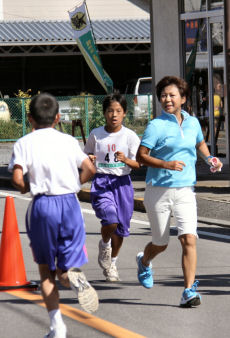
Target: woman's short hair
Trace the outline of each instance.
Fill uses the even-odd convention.
[[[187,83],[184,79],[174,76],[166,76],[160,80],[156,86],[156,94],[159,101],[160,101],[161,94],[164,88],[170,85],[175,85],[178,89],[180,93],[181,97],[186,97],[186,99],[189,95],[189,87]]]

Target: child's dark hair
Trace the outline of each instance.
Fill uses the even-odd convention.
[[[181,97],[186,97],[186,99],[189,95],[189,87],[187,83],[184,79],[174,76],[166,76],[160,80],[156,86],[156,94],[159,101],[160,101],[161,94],[163,90],[166,86],[173,85],[175,85],[178,89],[180,93]]]
[[[119,91],[114,91],[114,93],[112,93],[106,96],[103,101],[103,113],[105,113],[108,108],[111,104],[113,102],[118,102],[122,107],[125,113],[127,110],[127,102],[125,96],[121,95]]]
[[[31,101],[29,106],[30,114],[34,121],[40,126],[45,127],[50,126],[52,125],[59,110],[59,106],[57,101],[54,96],[48,93],[43,93],[33,97]]]

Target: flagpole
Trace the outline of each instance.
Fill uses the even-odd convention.
[[[89,22],[92,29],[92,25],[91,20],[89,14],[88,8],[87,5],[86,0],[82,1],[85,3],[86,8],[89,21]],[[92,30],[91,29],[94,40],[95,46],[96,44],[96,40],[93,29]]]

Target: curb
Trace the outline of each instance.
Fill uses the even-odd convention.
[[[230,202],[226,201],[220,201],[211,199],[206,197],[202,198],[197,195],[197,207],[198,221],[203,223],[216,225],[226,227],[230,227],[230,221],[229,223],[230,217]],[[134,197],[134,211],[145,212],[144,202],[143,204],[144,199],[141,197]],[[79,201],[90,203],[90,189],[81,189],[78,194]],[[4,177],[0,176],[0,187],[7,188],[16,189],[12,186],[10,177]]]
[[[85,202],[90,202],[90,189],[81,189],[78,194],[78,197],[80,201]],[[145,208],[143,202],[144,199],[142,198],[134,198],[134,210],[137,211],[145,212]]]
[[[230,209],[228,205],[226,209],[226,204],[230,204],[229,202],[219,201],[212,200],[207,198],[201,198],[197,197],[197,204],[198,222],[209,224],[226,227],[230,227],[230,221],[229,223],[230,215]],[[134,211],[145,212],[144,202],[144,198],[140,198],[134,197]],[[82,189],[78,194],[79,200],[83,202],[90,202],[90,189]],[[221,214],[222,218],[219,218]]]
[[[224,201],[214,200],[206,197],[202,198],[198,196],[196,197],[197,203],[197,211],[198,217],[207,219],[207,223],[212,224],[220,225],[221,224],[229,224],[230,227],[230,204],[228,201]]]
[[[4,177],[0,176],[0,187],[9,188],[11,188],[15,189],[12,184],[11,182],[11,178],[9,177]]]

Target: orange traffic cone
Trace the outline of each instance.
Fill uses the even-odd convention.
[[[23,256],[19,234],[14,201],[13,197],[7,196],[6,199],[2,234],[1,238],[0,257],[0,291],[5,291],[17,289],[29,290],[33,290],[37,289],[38,285],[36,283],[27,281]]]

